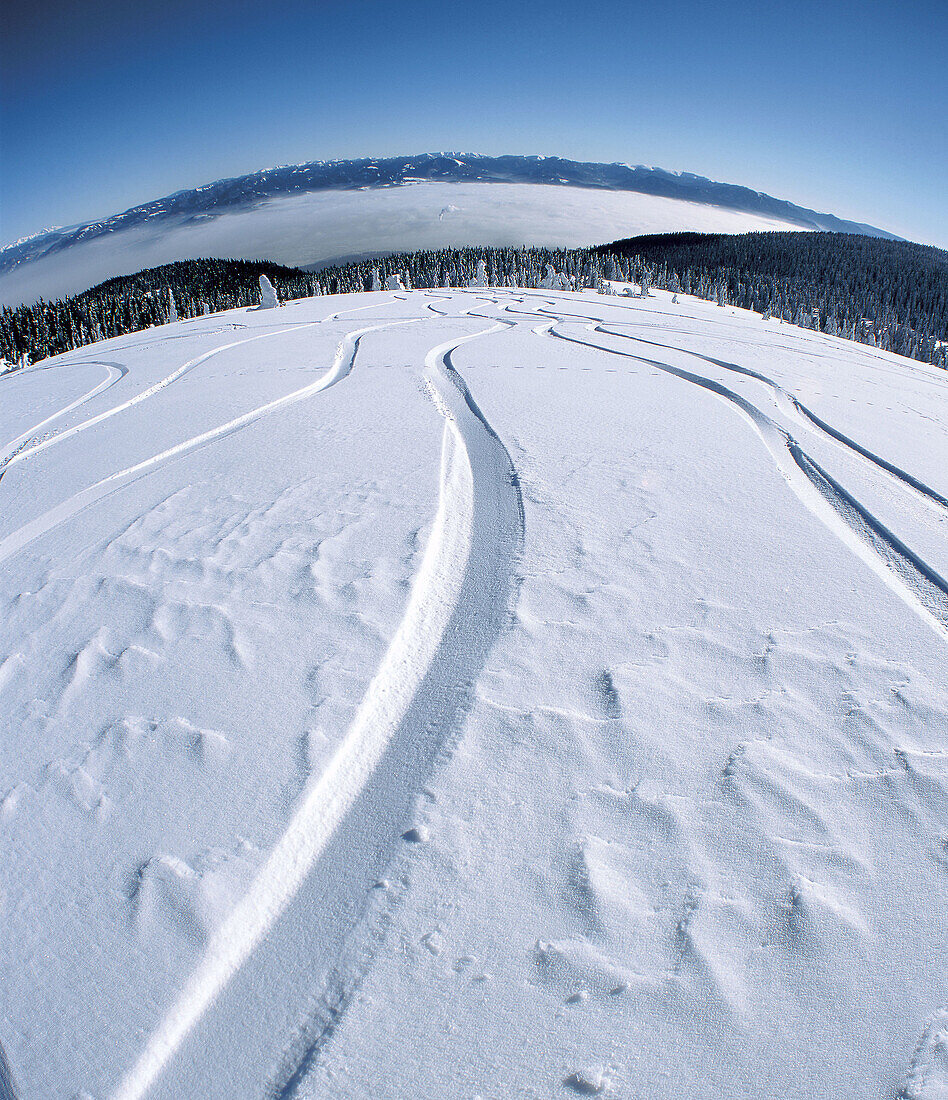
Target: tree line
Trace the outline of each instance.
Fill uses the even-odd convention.
[[[944,368],[948,366],[948,253],[927,246],[855,235],[820,232],[769,232],[738,235],[683,233],[644,236],[583,249],[469,247],[411,252],[308,271],[264,261],[204,259],[182,261],[111,279],[79,295],[0,310],[0,356],[8,367],[25,365],[80,346],[179,319],[257,304],[259,275],[267,275],[282,301],[318,295],[367,291],[396,275],[407,288],[463,287],[475,281],[482,261],[490,286],[538,288],[549,264],[563,276],[562,283],[574,289],[608,290],[613,281],[649,285],[759,312],[800,326],[866,343]]]

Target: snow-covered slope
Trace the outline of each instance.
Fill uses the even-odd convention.
[[[894,356],[696,300],[480,290],[322,298],[186,321],[79,350],[0,380],[0,986],[0,1093],[32,1098],[474,1097],[803,1098],[942,1097],[947,1086],[948,762],[948,387],[943,373]]]
[[[107,278],[175,260],[208,256],[272,260],[288,264],[308,265],[354,255],[457,245],[590,245],[641,233],[686,230],[739,232],[763,229],[823,229],[891,236],[884,231],[803,208],[747,188],[654,168],[576,162],[550,157],[487,157],[469,154],[426,154],[411,158],[314,163],[274,169],[167,196],[96,223],[43,232],[0,250],[0,303],[12,304],[81,291]]]

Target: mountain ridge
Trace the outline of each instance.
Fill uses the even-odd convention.
[[[623,163],[580,162],[553,156],[508,155],[493,157],[482,154],[441,152],[392,157],[311,162],[282,166],[219,180],[139,204],[105,219],[41,232],[0,248],[0,273],[11,271],[22,263],[52,255],[77,243],[167,218],[201,221],[239,210],[245,210],[277,198],[317,191],[365,190],[405,186],[422,182],[469,183],[530,183],[614,191],[629,191],[784,218],[808,229],[858,233],[890,239],[900,238],[880,228],[809,209],[737,184],[721,183],[696,174]]]

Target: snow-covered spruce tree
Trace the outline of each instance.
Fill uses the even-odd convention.
[[[280,305],[273,285],[265,274],[260,274],[259,279],[260,296],[259,307],[261,309],[277,308]]]
[[[485,259],[478,260],[476,274],[472,280],[468,284],[470,288],[482,288],[488,286],[488,279]]]
[[[169,323],[177,321],[179,318],[177,307],[172,289],[169,287],[167,291],[168,311],[168,317]]]
[[[376,292],[381,291],[381,281],[380,281],[378,268],[377,266],[372,269],[371,291]]]

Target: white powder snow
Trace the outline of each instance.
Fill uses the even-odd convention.
[[[646,298],[480,288],[322,298],[198,318],[87,347],[0,380],[0,982],[0,1086],[18,1098],[257,1097],[557,1096],[875,1098],[945,1095],[948,757],[948,383],[943,373],[884,352],[658,290]]]

